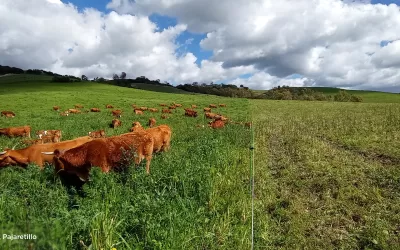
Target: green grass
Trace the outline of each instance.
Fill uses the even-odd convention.
[[[127,132],[134,120],[145,124],[149,118],[154,116],[159,124],[168,124],[172,129],[171,151],[154,156],[150,167],[151,174],[146,176],[143,163],[139,169],[128,167],[126,173],[103,174],[99,169],[93,167],[91,181],[83,186],[84,195],[73,189],[68,189],[61,184],[60,178],[53,175],[53,167],[49,166],[43,171],[32,165],[26,170],[16,167],[3,168],[0,172],[0,217],[1,233],[12,234],[35,234],[39,239],[30,241],[15,240],[11,241],[0,240],[0,249],[20,249],[32,244],[33,249],[95,249],[115,247],[119,249],[249,249],[250,242],[249,150],[250,131],[239,125],[230,125],[220,131],[203,128],[195,128],[196,124],[207,124],[202,115],[195,118],[184,117],[182,108],[165,120],[160,119],[160,114],[147,113],[143,116],[133,115],[131,104],[158,108],[159,103],[181,103],[186,107],[194,103],[202,107],[212,103],[226,103],[228,107],[217,110],[237,121],[249,120],[249,102],[245,99],[221,98],[216,96],[171,94],[138,90],[88,82],[62,84],[49,82],[46,78],[26,79],[21,76],[0,77],[0,110],[14,110],[16,118],[0,118],[1,128],[29,124],[33,131],[41,129],[62,129],[64,140],[86,135],[88,131],[104,129],[109,136]],[[86,113],[63,117],[51,109],[53,105],[59,105],[64,111],[76,104],[83,104],[85,108],[100,107],[101,113]],[[107,103],[123,110],[122,127],[112,130],[108,126],[112,119],[110,111],[104,108]],[[0,137],[0,147],[11,147],[21,140]],[[24,147],[20,143],[17,148]]]
[[[359,90],[345,90],[351,94],[356,95],[362,97],[364,103],[400,103],[400,94],[396,93],[391,93],[375,91]],[[306,87],[316,91],[321,92],[328,95],[333,95],[337,93],[342,89],[338,88],[326,87]],[[256,93],[261,93],[265,92],[265,90],[255,90]]]
[[[256,249],[399,249],[400,243],[400,147],[399,140],[400,104],[338,103],[290,101],[276,101],[254,100],[251,104],[253,113],[256,136],[256,167],[255,171],[256,195]]]

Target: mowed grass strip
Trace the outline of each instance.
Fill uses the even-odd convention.
[[[256,206],[256,249],[397,249],[400,245],[400,169],[398,164],[386,164],[342,147],[338,147],[330,142],[320,138],[326,136],[346,144],[352,139],[352,144],[358,148],[383,151],[388,148],[386,154],[398,157],[398,141],[385,139],[389,133],[395,135],[398,126],[394,121],[393,113],[400,107],[394,105],[325,103],[278,101],[252,101],[253,116],[255,120],[256,146],[255,150],[256,158],[255,180]],[[369,145],[371,136],[376,137],[374,146]]]
[[[1,118],[1,127],[31,125],[33,134],[38,129],[62,129],[64,140],[86,135],[89,131],[105,129],[108,136],[126,133],[134,120],[145,125],[150,117],[155,117],[158,124],[168,124],[172,129],[171,151],[155,155],[152,160],[149,177],[145,173],[143,164],[137,169],[130,165],[124,173],[103,174],[98,168],[93,168],[90,182],[84,185],[82,193],[62,186],[60,178],[54,175],[52,166],[47,166],[43,172],[31,164],[27,170],[11,167],[0,170],[0,221],[2,232],[9,234],[35,234],[38,239],[30,241],[0,241],[0,249],[13,249],[24,248],[31,244],[34,249],[85,249],[91,245],[92,249],[110,249],[114,246],[118,249],[249,249],[250,243],[249,146],[250,142],[250,131],[242,126],[232,124],[221,130],[214,130],[207,128],[196,128],[197,123],[207,125],[201,109],[211,103],[226,103],[228,107],[215,110],[237,121],[246,121],[250,119],[248,101],[244,99],[223,98],[208,96],[159,93],[123,88],[102,84],[86,83],[58,84],[30,81],[2,85],[1,110],[13,110],[17,116],[11,119]],[[199,106],[199,118],[184,117],[183,108],[179,108],[167,119],[161,120],[161,113],[151,113],[147,111],[141,116],[134,114],[131,104],[159,108],[158,103],[181,103],[185,108],[194,103]],[[64,111],[75,104],[82,104],[86,110],[92,107],[100,107],[101,113],[72,114],[65,118],[51,108],[56,104]],[[115,109],[122,109],[122,127],[114,130],[108,127],[112,119],[111,111],[105,109],[105,104],[112,104]],[[0,137],[0,148],[15,146],[21,139]],[[17,148],[24,147],[20,143]]]

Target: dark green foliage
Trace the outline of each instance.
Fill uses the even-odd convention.
[[[24,72],[25,71],[19,68],[7,66],[4,66],[0,65],[0,75],[9,74],[23,74]]]
[[[256,98],[257,95],[252,91],[245,87],[241,88],[239,88],[235,85],[227,84],[212,84],[214,83],[208,84],[208,85],[204,83],[200,85],[196,82],[190,84],[178,85],[176,88],[191,92],[206,94],[222,96],[230,97],[249,98]]]

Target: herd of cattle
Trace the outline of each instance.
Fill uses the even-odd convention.
[[[100,167],[103,172],[120,169],[127,165],[131,159],[138,165],[142,160],[146,159],[146,172],[150,174],[150,163],[154,153],[169,151],[172,132],[171,128],[167,125],[156,126],[156,118],[150,118],[146,129],[138,122],[133,122],[130,132],[114,136],[106,137],[105,131],[101,130],[89,132],[87,136],[80,137],[62,142],[62,130],[41,130],[36,132],[37,139],[27,139],[20,141],[26,144],[32,144],[24,149],[7,148],[0,152],[0,167],[11,166],[20,166],[24,167],[32,163],[43,169],[45,163],[53,164],[57,174],[61,171],[77,176],[83,181],[87,181],[92,166]],[[224,127],[227,122],[234,123],[221,114],[213,113],[212,109],[219,108],[214,103],[203,109],[205,117],[212,120],[208,123],[209,127],[215,129]],[[31,138],[31,127],[26,125],[17,127],[0,128],[0,135],[11,137],[26,137]],[[161,119],[166,119],[170,113],[183,105],[174,103],[170,105],[161,104]],[[123,110],[111,110],[111,114],[116,118],[111,121],[110,127],[115,128],[122,125],[120,119]],[[139,107],[132,105],[135,115],[141,115],[146,111],[156,113],[160,111],[156,108]],[[75,105],[75,109],[69,109],[59,114],[64,116],[90,111],[82,111],[83,105]],[[184,108],[185,116],[192,117],[198,117],[197,105],[191,105],[191,108]],[[9,118],[15,117],[15,113],[11,111],[2,111],[0,115]],[[101,112],[100,108],[91,108],[90,112]],[[250,127],[252,123],[248,122],[240,124]],[[107,104],[106,109],[113,109],[113,105]],[[53,110],[60,111],[59,106],[54,106]],[[219,107],[226,107],[226,104],[219,104]],[[201,128],[205,125],[196,125]]]

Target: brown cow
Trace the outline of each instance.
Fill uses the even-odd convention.
[[[155,126],[156,122],[157,121],[153,118],[150,118],[148,122],[148,125],[150,128]]]
[[[93,112],[100,112],[102,111],[98,108],[91,108],[90,111]]]
[[[76,109],[68,109],[68,112],[71,113],[76,114],[81,113],[81,111]]]
[[[118,127],[122,125],[122,122],[118,119],[113,119],[111,124],[110,127],[116,129],[114,128]]]
[[[205,115],[206,118],[212,119],[217,116],[217,114],[208,112],[206,112]]]
[[[102,138],[106,137],[105,131],[103,130],[100,130],[96,131],[88,132],[88,135],[93,138]]]
[[[83,105],[77,104],[73,106],[78,109],[79,108],[84,108]]]
[[[136,115],[143,115],[143,111],[139,109],[135,109],[134,111]]]
[[[146,107],[140,107],[139,109],[143,111],[145,111],[149,109]]]
[[[220,107],[226,107],[226,104],[219,104]]]
[[[171,110],[167,109],[163,109],[162,112],[163,113],[172,113]]]
[[[33,145],[26,148],[17,150],[11,149],[6,149],[2,152],[0,152],[0,167],[3,167],[11,165],[20,165],[26,167],[30,163],[34,163],[43,169],[44,162],[52,163],[52,157],[40,154],[43,152],[53,151],[57,149],[69,149],[80,145],[89,141],[94,140],[90,137],[86,136],[84,137],[80,137],[75,139],[57,143],[53,143],[41,144]]]
[[[162,119],[167,119],[169,117],[167,115],[163,114],[161,116]]]
[[[185,116],[193,117],[197,117],[198,116],[197,111],[189,109],[185,109]]]
[[[170,143],[172,132],[170,127],[166,125],[160,125],[156,127],[145,129],[141,126],[139,122],[137,122],[138,126],[133,127],[132,126],[131,131],[137,132],[141,131],[145,131],[149,133],[153,136],[154,142],[154,146],[153,153],[162,152],[167,152],[170,148]],[[131,133],[126,133],[129,134]],[[124,135],[126,134],[121,134]]]
[[[134,158],[136,164],[138,165],[144,159],[146,159],[146,172],[150,174],[150,165],[152,157],[153,147],[153,138],[149,133],[142,131],[106,138],[99,138],[74,148],[64,151],[58,150],[58,149],[53,152],[46,152],[43,154],[53,154],[54,156],[53,160],[55,165],[55,172],[64,171],[75,174],[84,182],[88,179],[91,167],[94,166],[101,168],[102,172],[106,173],[115,168],[125,166],[129,164],[129,158]],[[133,154],[128,154],[133,150]]]
[[[214,116],[214,120],[217,120],[228,121],[228,118],[223,116],[219,114],[218,114]]]
[[[58,106],[53,106],[53,110],[58,111],[59,111],[60,107]]]
[[[165,107],[168,105],[166,104],[163,103],[159,104],[160,106]]]
[[[60,136],[58,135],[44,135],[40,134],[39,137],[39,139],[41,139],[43,143],[50,143],[52,142],[57,143],[61,141]]]
[[[149,108],[148,110],[151,112],[158,112],[158,109],[154,108]]]
[[[170,106],[167,108],[172,109],[176,109],[176,106],[174,105]]]
[[[225,124],[223,121],[219,120],[213,120],[215,121],[210,121],[209,124],[210,127],[214,129],[218,128],[222,128],[226,125]]]
[[[211,104],[210,103],[209,108],[217,108],[217,105],[213,104]]]
[[[203,108],[204,112],[211,112],[211,108],[204,108],[204,110]]]
[[[1,114],[1,116],[4,116],[8,118],[12,118],[15,117],[15,113],[11,111],[2,111]]]
[[[69,111],[64,111],[66,112],[62,112],[61,111],[60,116],[69,116]]]
[[[112,113],[113,116],[117,117],[121,117],[122,110],[113,110]]]
[[[175,107],[182,107],[182,104],[174,104]]]
[[[108,104],[107,103],[106,108],[110,109],[114,108],[112,105]]]
[[[9,137],[19,136],[32,138],[31,137],[30,131],[31,133],[31,127],[26,125],[27,126],[12,127],[4,128],[0,128],[0,135],[5,135]]]
[[[60,137],[61,140],[62,134],[61,130],[40,130],[36,132],[36,134],[39,138],[39,135],[47,136],[51,136],[56,135]]]
[[[197,108],[197,105],[191,105],[192,110],[193,109]]]

